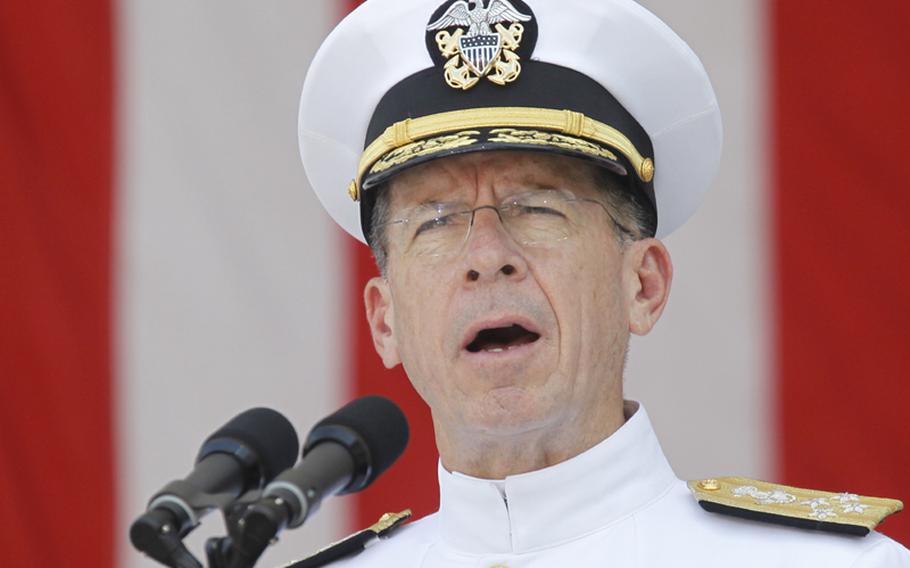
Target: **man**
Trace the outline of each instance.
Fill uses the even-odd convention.
[[[685,483],[674,477],[641,405],[623,400],[622,375],[630,334],[646,335],[657,322],[667,302],[673,274],[669,253],[660,240],[692,215],[718,167],[721,143],[720,116],[713,90],[699,59],[667,26],[631,0],[499,0],[479,1],[370,0],[339,25],[321,48],[305,81],[300,114],[301,153],[308,176],[328,211],[347,231],[371,244],[382,274],[366,285],[365,302],[375,348],[388,368],[402,363],[415,388],[431,408],[440,458],[440,512],[404,527],[388,541],[337,564],[341,566],[700,566],[910,566],[910,555],[902,546],[869,529],[902,506],[898,501],[809,491],[729,477]]]

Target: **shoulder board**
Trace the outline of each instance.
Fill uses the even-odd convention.
[[[888,516],[902,510],[904,504],[899,500],[861,496],[851,493],[834,493],[798,488],[739,477],[718,478],[689,481],[688,486],[703,509],[712,512],[790,526],[865,536]]]
[[[360,553],[369,545],[374,543],[379,539],[384,539],[389,537],[393,531],[403,524],[413,515],[410,508],[398,513],[386,513],[381,516],[378,522],[366,529],[353,534],[320,550],[310,557],[287,564],[280,568],[319,568],[342,558]]]

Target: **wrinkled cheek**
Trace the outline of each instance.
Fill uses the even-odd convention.
[[[580,355],[583,365],[596,367],[601,371],[600,367],[606,360],[615,357],[615,343],[622,334],[626,308],[624,304],[622,280],[622,265],[609,262],[611,257],[602,256],[580,271],[578,279],[578,303],[580,329],[572,331],[580,334],[584,346]]]
[[[435,312],[438,308],[428,301],[410,303],[405,311],[400,314],[400,322],[398,342],[403,364],[406,371],[413,378],[431,377],[436,374],[434,367],[443,364],[439,351],[440,326],[441,321],[440,316]]]
[[[415,364],[418,363],[418,356],[422,350],[417,339],[421,337],[420,329],[420,321],[409,310],[399,314],[399,323],[397,333],[398,346],[406,369],[413,368],[416,370]]]

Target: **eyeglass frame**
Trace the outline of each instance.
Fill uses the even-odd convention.
[[[470,239],[477,211],[485,209],[490,209],[496,212],[500,222],[505,229],[506,226],[502,216],[504,208],[518,206],[513,200],[523,195],[534,192],[553,192],[564,195],[571,195],[571,197],[562,199],[566,203],[573,203],[584,202],[593,203],[601,207],[608,217],[621,239],[635,239],[635,234],[629,229],[618,221],[606,204],[599,200],[591,198],[577,197],[571,190],[548,188],[546,189],[531,190],[519,194],[508,196],[498,205],[482,205],[474,208],[457,211],[429,219],[428,221],[437,221],[446,217],[462,216],[470,213],[471,217],[467,227],[462,245]],[[406,217],[388,221],[375,225],[374,229],[384,229],[392,225],[407,224],[411,222],[411,218]],[[510,198],[513,202],[509,203]],[[507,229],[506,231],[512,236]]]

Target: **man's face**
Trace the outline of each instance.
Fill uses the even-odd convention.
[[[606,413],[621,412],[622,371],[636,295],[641,291],[636,263],[640,255],[632,255],[618,240],[609,215],[597,204],[581,201],[572,204],[577,216],[564,237],[550,242],[523,243],[508,231],[492,208],[477,210],[468,238],[446,255],[415,255],[408,224],[390,224],[386,229],[388,248],[387,281],[376,280],[367,287],[366,299],[377,348],[388,367],[401,362],[416,389],[432,409],[434,420],[450,435],[515,435],[560,425],[584,427],[587,421],[603,419]],[[509,197],[537,190],[563,190],[583,199],[605,200],[595,184],[594,166],[580,160],[535,152],[483,152],[436,160],[401,173],[390,186],[390,219],[397,220],[427,203],[460,202],[468,209],[500,204]]]

